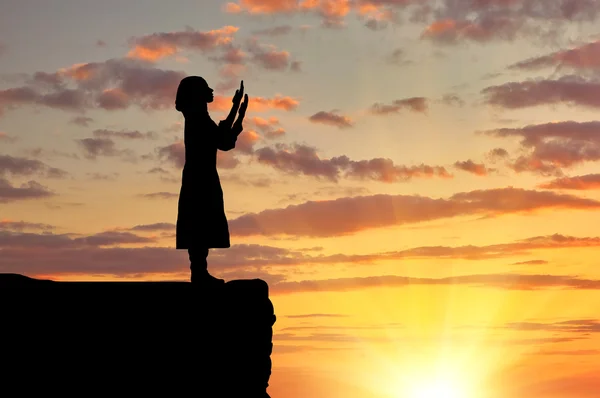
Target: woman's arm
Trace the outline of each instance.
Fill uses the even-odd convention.
[[[238,118],[233,125],[229,124],[228,120],[221,121],[219,124],[217,143],[217,148],[221,150],[226,151],[233,149],[235,145],[237,138],[243,130],[242,122],[243,122],[248,104],[248,98],[247,93],[244,97],[244,102],[240,105],[239,111]]]
[[[229,127],[227,120],[222,120],[224,121],[219,122],[217,133],[217,149],[224,151],[228,151],[234,148],[236,143],[238,134],[235,133],[233,128]]]

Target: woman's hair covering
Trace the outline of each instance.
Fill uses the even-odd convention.
[[[198,76],[187,76],[181,80],[178,87],[176,96],[175,105],[176,110],[180,112],[184,112],[194,101],[194,97],[198,95],[197,90],[203,86],[208,86],[207,82],[202,77]]]

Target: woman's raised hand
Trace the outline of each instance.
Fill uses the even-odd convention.
[[[246,93],[244,96],[244,101],[241,105],[238,112],[238,120],[243,119],[245,116],[248,105],[248,96]]]
[[[243,79],[240,84],[240,88],[237,90],[236,91],[232,100],[233,104],[238,105],[242,99],[242,98],[244,95],[244,90]]]
[[[245,94],[244,99],[244,101],[239,108],[238,117],[232,127],[232,131],[237,135],[238,135],[243,131],[243,127],[242,125],[248,105],[248,96],[249,95]]]

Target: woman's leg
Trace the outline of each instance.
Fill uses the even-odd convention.
[[[202,273],[207,272],[207,263],[208,249],[204,248],[189,248],[188,252],[190,264],[191,276],[191,281],[194,282],[194,275],[198,276],[204,274]]]
[[[224,283],[224,280],[216,278],[208,273],[208,266],[207,259],[209,252],[209,248],[197,248],[191,249],[191,247],[188,251],[190,263],[191,277],[191,283],[197,282],[215,284],[220,284]]]

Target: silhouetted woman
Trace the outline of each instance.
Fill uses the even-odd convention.
[[[213,90],[201,76],[188,76],[179,83],[176,99],[176,109],[184,114],[185,122],[184,128],[185,162],[182,174],[182,184],[179,198],[176,231],[176,249],[188,249],[192,282],[212,286],[221,284],[225,281],[208,274],[207,256],[210,248],[230,248],[229,230],[224,208],[223,193],[216,167],[217,150],[229,151],[234,148],[238,136],[243,130],[242,123],[248,104],[248,96],[244,95],[244,102],[240,105],[243,94],[243,81],[233,97],[233,106],[226,120],[222,121],[217,125],[209,116],[207,104],[213,101]],[[238,120],[233,122],[239,106]]]

